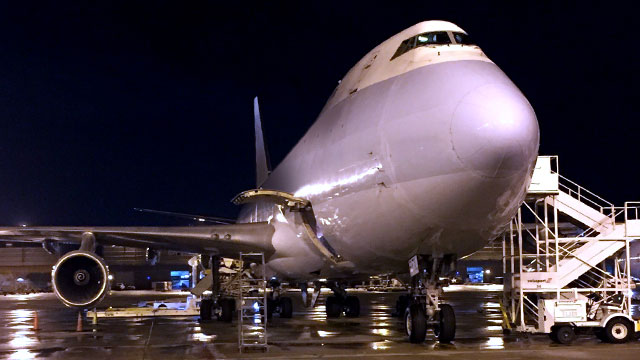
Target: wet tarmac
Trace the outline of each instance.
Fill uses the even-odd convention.
[[[457,322],[456,342],[449,344],[438,344],[430,332],[424,344],[411,344],[407,342],[400,320],[390,315],[400,293],[357,292],[361,302],[362,313],[360,318],[326,319],[323,295],[316,309],[303,309],[299,293],[291,293],[294,303],[294,315],[292,319],[280,319],[277,314],[268,324],[269,350],[238,353],[236,320],[230,324],[220,322],[198,323],[198,317],[99,319],[98,325],[92,325],[90,319],[84,319],[82,332],[76,332],[77,313],[59,303],[53,294],[0,296],[0,359],[204,359],[227,358],[271,358],[280,359],[303,358],[412,358],[416,356],[459,359],[636,359],[640,357],[640,341],[617,345],[602,343],[591,336],[581,336],[570,346],[553,344],[546,335],[503,335],[498,301],[499,291],[496,287],[465,287],[449,288],[445,296],[456,312]],[[167,294],[144,292],[119,292],[106,299],[102,306],[131,306],[139,301],[167,298]],[[39,330],[33,329],[37,310]]]

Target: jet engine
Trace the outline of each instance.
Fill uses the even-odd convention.
[[[62,256],[55,265],[52,271],[52,275],[53,291],[62,302],[67,306],[85,308],[90,307],[98,303],[103,299],[107,292],[109,283],[109,275],[108,268],[102,259],[94,253],[81,250],[72,251]]]

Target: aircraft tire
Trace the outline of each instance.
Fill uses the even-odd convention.
[[[223,298],[221,300],[220,298],[221,314],[219,320],[223,321],[224,322],[231,322],[232,320],[235,309],[235,299]]]
[[[616,317],[608,321],[604,329],[604,334],[607,339],[608,343],[624,343],[628,341],[635,335],[633,326],[629,320],[625,318],[621,317]]]
[[[441,304],[439,314],[439,323],[434,330],[440,343],[449,343],[454,340],[455,336],[456,328],[456,323],[455,314],[453,308],[448,304]]]
[[[407,308],[405,312],[404,318],[405,330],[408,336],[411,343],[423,343],[426,337],[427,325],[427,320],[425,314],[424,304],[418,303],[414,303]]]
[[[326,298],[326,312],[327,318],[337,318],[339,317],[341,312],[342,312],[342,304],[340,300],[335,296],[330,296]]]
[[[359,298],[356,296],[347,296],[345,304],[346,305],[346,309],[345,313],[347,317],[359,317],[360,315],[360,305]]]
[[[212,319],[212,315],[213,301],[210,299],[202,299],[200,305],[200,321],[209,321]]]
[[[283,318],[291,318],[292,316],[292,311],[293,309],[292,302],[291,298],[287,297],[281,297],[280,300],[280,317]]]

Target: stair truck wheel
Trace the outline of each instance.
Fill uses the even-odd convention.
[[[634,330],[633,325],[628,319],[621,317],[615,317],[608,321],[604,329],[604,335],[609,343],[624,343],[631,339],[634,334]]]
[[[292,316],[292,310],[293,310],[292,306],[292,302],[291,298],[287,297],[283,297],[281,298],[280,299],[280,309],[281,309],[280,313],[280,317],[283,318],[291,318]]]
[[[212,318],[212,313],[213,301],[210,299],[202,299],[200,303],[200,320],[203,321],[210,321]]]
[[[449,343],[454,340],[455,336],[456,328],[456,323],[455,314],[453,308],[448,304],[440,304],[440,310],[438,316],[439,323],[434,329],[434,333],[435,333],[440,343]]]
[[[337,318],[339,317],[341,312],[342,312],[342,305],[340,300],[335,296],[330,296],[326,298],[326,312],[327,318]]]
[[[360,314],[360,304],[359,300],[357,296],[348,296],[346,299],[346,308],[347,306],[346,313],[345,311],[347,317],[358,317]]]
[[[427,324],[427,320],[425,314],[424,304],[418,303],[414,303],[407,308],[405,312],[404,319],[405,329],[411,343],[423,343],[426,337]]]
[[[569,345],[575,340],[576,336],[574,328],[568,325],[562,325],[560,326],[554,326],[552,329],[552,335],[553,333],[552,339],[556,342],[562,344]]]

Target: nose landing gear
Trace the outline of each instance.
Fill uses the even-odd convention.
[[[452,305],[439,303],[444,283],[439,280],[442,275],[447,275],[455,269],[455,256],[446,256],[437,258],[426,255],[417,255],[410,260],[410,272],[412,276],[411,293],[407,296],[401,296],[396,305],[396,311],[398,315],[404,314],[404,321],[405,329],[411,343],[420,343],[425,340],[427,328],[431,327],[440,343],[449,343],[455,339],[456,324],[455,315]]]
[[[441,304],[440,307],[437,318],[438,323],[434,325],[434,332],[440,343],[449,343],[454,340],[455,336],[456,326],[455,314],[453,308],[448,304]]]

